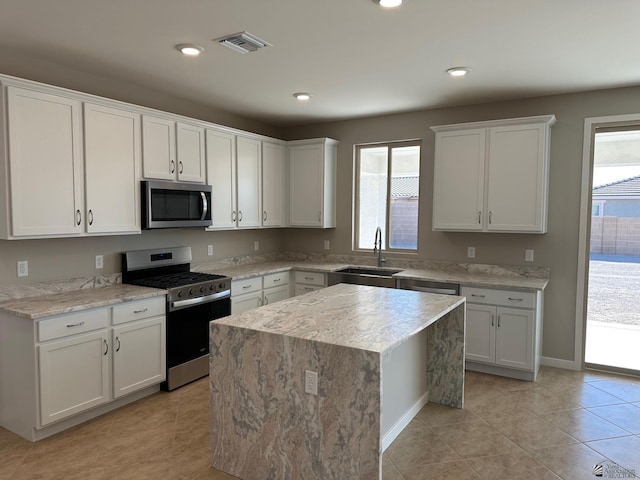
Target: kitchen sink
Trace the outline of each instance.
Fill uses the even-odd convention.
[[[373,286],[392,288],[396,288],[396,280],[393,275],[402,271],[398,269],[350,266],[328,274],[328,285],[334,285],[340,283],[344,283]]]

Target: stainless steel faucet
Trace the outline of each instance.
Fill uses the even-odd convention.
[[[375,234],[374,243],[374,247],[373,252],[378,254],[378,267],[382,267],[386,260],[386,259],[382,257],[382,235],[381,228],[377,227]]]

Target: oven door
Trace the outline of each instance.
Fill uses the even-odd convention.
[[[162,181],[142,181],[143,228],[147,229],[160,228],[199,227],[206,227],[212,224],[211,206],[212,194],[212,188],[208,185],[204,185]]]
[[[231,301],[229,296],[206,303],[202,303],[172,311],[167,307],[167,349],[166,353],[167,363],[167,380],[160,386],[165,390],[171,390],[208,375],[209,366],[208,362],[209,346],[209,325],[210,321],[229,315],[231,310]]]

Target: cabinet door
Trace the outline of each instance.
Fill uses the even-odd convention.
[[[496,339],[496,363],[503,366],[529,370],[533,369],[534,322],[534,315],[532,310],[527,310],[513,309],[498,307],[497,312],[498,321]]]
[[[207,182],[212,187],[212,229],[231,229],[236,227],[236,150],[235,135],[219,132],[212,130],[206,130]]]
[[[205,183],[205,134],[203,128],[185,124],[177,123],[176,127],[177,133],[177,167],[178,179],[182,181],[196,182]]]
[[[263,212],[262,225],[266,227],[278,227],[283,225],[285,202],[287,192],[285,178],[286,173],[285,166],[286,161],[284,145],[262,142],[262,190]]]
[[[149,319],[122,325],[113,329],[113,379],[114,399],[148,386],[160,383],[166,379],[165,346],[165,316],[157,316]]]
[[[83,230],[83,173],[81,129],[81,104],[77,101],[53,95],[17,88],[9,86],[7,90],[8,112],[8,143],[11,211],[11,235],[16,237],[27,236],[65,235],[81,234]]]
[[[85,103],[84,110],[86,205],[87,231],[91,233],[140,233],[140,198],[141,136],[140,115],[127,111]]]
[[[315,227],[322,226],[323,204],[324,167],[323,163],[324,149],[323,145],[298,145],[290,147],[290,226]]]
[[[285,286],[272,288],[263,290],[263,301],[264,305],[272,304],[273,303],[286,299],[290,297],[290,289],[288,285]]]
[[[483,227],[483,214],[484,194],[486,129],[475,129],[471,130],[436,133],[433,205],[433,230],[462,231],[481,231]]]
[[[546,208],[546,193],[547,177],[545,169],[545,125],[519,125],[515,126],[496,127],[490,129],[488,184],[488,208],[489,214],[487,230],[507,232],[535,232],[542,233],[547,228],[543,219]]]
[[[261,201],[262,197],[261,166],[261,142],[253,139],[237,136],[237,208],[238,212],[237,225],[241,228],[251,228],[260,227],[262,223],[262,212]]]
[[[263,305],[262,290],[259,291],[237,296],[231,298],[231,314],[241,313],[252,309],[257,308]]]
[[[45,343],[38,346],[39,383],[40,387],[40,422],[42,426],[78,413],[109,401],[109,349],[107,329],[93,333],[75,336],[64,340]]]
[[[176,180],[176,166],[175,125],[173,121],[145,115],[142,118],[143,125],[142,129],[143,139],[143,177],[148,178],[171,180]]]
[[[491,306],[479,305],[467,303],[465,339],[465,357],[467,360],[485,363],[495,363],[496,343],[496,307]]]

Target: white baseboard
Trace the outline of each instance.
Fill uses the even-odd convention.
[[[411,408],[384,434],[381,440],[381,445],[382,451],[383,453],[395,439],[428,402],[428,392],[425,392]]]
[[[570,370],[574,370],[578,371],[582,370],[580,363],[575,361],[569,360],[558,359],[550,357],[541,357],[541,365]]]

